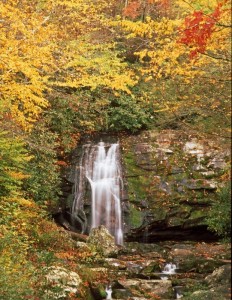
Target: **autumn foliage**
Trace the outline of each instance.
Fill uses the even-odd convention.
[[[133,19],[137,17],[140,13],[140,5],[141,5],[138,1],[134,1],[132,2],[125,7],[123,11],[123,15],[127,17],[131,17]]]
[[[0,293],[7,299],[42,299],[37,291],[44,289],[40,279],[44,277],[40,267],[54,262],[64,264],[67,259],[70,269],[77,267],[70,239],[61,234],[49,217],[59,205],[59,200],[62,195],[61,186],[61,170],[68,165],[67,157],[79,141],[83,134],[106,131],[120,131],[133,132],[149,128],[180,128],[184,130],[189,127],[200,133],[230,137],[231,29],[230,0],[218,1],[194,0],[190,1],[174,0],[135,0],[131,1],[101,0],[97,1],[87,0],[1,0],[0,5],[0,207],[0,274]],[[89,259],[89,255],[80,253],[78,258]],[[212,224],[213,229],[218,221],[214,215],[215,220]],[[18,282],[18,287],[11,282]]]
[[[217,29],[216,25],[219,20],[221,15],[222,3],[219,3],[211,14],[207,15],[202,11],[194,11],[191,16],[186,17],[184,24],[184,28],[180,28],[180,36],[181,34],[180,42],[189,46],[195,50],[191,50],[190,56],[191,58],[195,57],[199,53],[204,53],[206,49],[207,44],[213,33]]]

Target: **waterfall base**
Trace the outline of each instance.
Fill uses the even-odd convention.
[[[161,241],[202,241],[215,242],[219,240],[219,237],[215,234],[209,231],[206,225],[196,225],[189,228],[184,228],[181,226],[177,226],[169,227],[164,223],[157,221],[147,226],[134,229],[130,231],[124,239],[128,242],[139,242],[144,241],[144,237],[146,234],[146,243],[153,243]]]

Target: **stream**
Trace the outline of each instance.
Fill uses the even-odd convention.
[[[201,243],[189,242],[177,243],[169,241],[155,244],[125,243],[124,247],[119,250],[118,254],[113,257],[105,257],[98,266],[91,266],[91,271],[106,274],[108,281],[105,286],[106,295],[102,297],[99,292],[100,288],[99,283],[92,282],[93,299],[109,299],[134,300],[157,299],[169,300],[180,299],[207,299],[211,300],[230,299],[230,246],[217,243]],[[214,278],[212,274],[219,270],[220,275],[216,274]],[[220,278],[215,279],[218,275]]]

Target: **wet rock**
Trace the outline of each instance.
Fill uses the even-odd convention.
[[[138,296],[135,294],[139,292],[146,294],[152,293],[154,295],[165,297],[165,296],[170,294],[170,291],[172,294],[172,285],[170,280],[154,280],[132,279],[129,279],[125,280],[119,280],[119,283],[126,289],[130,290],[130,291],[133,296]]]
[[[106,278],[112,278],[112,299],[123,300],[140,299],[155,299],[170,300],[177,299],[177,293],[185,299],[192,300],[203,300],[207,299],[222,300],[229,299],[228,287],[230,280],[229,276],[230,272],[229,260],[230,248],[230,244],[212,243],[182,242],[174,243],[170,241],[153,244],[131,243],[126,243],[124,248],[120,252],[117,259],[113,258],[102,258],[105,268],[91,268],[91,272],[95,275],[97,279],[100,274]],[[92,293],[96,299],[106,299],[103,295],[105,284],[96,281],[91,283]],[[168,264],[176,266],[175,272],[165,274],[164,271]],[[223,265],[225,269],[217,268]],[[224,266],[227,260],[228,267]],[[93,287],[95,291],[93,294]]]
[[[162,246],[161,246],[158,244],[152,244],[144,243],[146,244],[135,242],[126,242],[124,245],[123,249],[119,252],[123,255],[119,257],[121,258],[119,259],[124,259],[131,260],[127,258],[129,257],[135,257],[136,254],[139,260],[142,256],[143,257],[150,259],[149,260],[153,258],[161,257],[160,251],[162,251]]]
[[[106,298],[107,294],[105,289],[105,287],[106,289],[105,284],[102,283],[98,281],[99,282],[90,282],[90,286],[91,294],[94,300],[97,300],[108,299]]]
[[[119,247],[115,245],[115,239],[109,232],[105,226],[102,225],[97,228],[93,228],[91,231],[89,236],[87,240],[87,243],[90,247],[92,249],[104,256],[110,256],[115,255],[119,252]]]
[[[131,261],[127,262],[127,270],[128,270],[130,274],[139,274],[143,268],[141,265],[141,264]]]
[[[112,295],[113,299],[131,299],[132,294],[131,293],[129,290],[125,289],[114,289]]]
[[[120,270],[125,270],[127,267],[126,263],[123,261],[118,259],[112,258],[106,258],[105,261],[107,264],[108,265],[113,268]]]
[[[141,274],[149,279],[160,279],[160,274],[157,273],[159,273],[163,270],[161,270],[161,265],[159,261],[159,260],[155,261],[152,261],[145,267],[143,269],[141,273]]]

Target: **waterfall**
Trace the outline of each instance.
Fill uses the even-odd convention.
[[[162,272],[162,273],[167,274],[175,274],[176,272],[177,266],[175,264],[171,263],[167,263],[165,266],[163,271]]]
[[[106,294],[106,300],[112,300],[112,289],[110,285],[107,285],[105,290]]]
[[[122,174],[119,157],[119,143],[110,144],[110,145],[101,142],[96,145],[87,144],[83,146],[83,155],[80,162],[79,171],[79,178],[76,178],[74,202],[73,201],[72,213],[75,214],[81,209],[83,209],[83,192],[86,179],[87,179],[91,187],[91,228],[95,228],[103,224],[115,238],[116,244],[122,245],[123,241],[122,219],[121,212],[121,202],[120,200],[122,184]]]
[[[177,268],[176,264],[172,263],[167,263],[164,268],[162,272],[164,274],[169,275],[176,274],[176,270]],[[166,276],[161,276],[161,279],[164,280],[168,279],[168,277]]]

